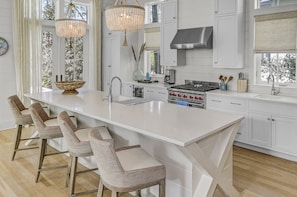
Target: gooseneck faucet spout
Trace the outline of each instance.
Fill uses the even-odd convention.
[[[269,74],[268,79],[267,77],[268,81],[269,84],[269,81],[272,77],[272,84],[271,91],[271,95],[276,95],[280,93],[280,92],[279,88],[276,88],[274,82],[275,84],[275,78],[273,74]]]
[[[109,88],[109,97],[108,95],[110,104],[112,101],[112,84],[115,79],[118,79],[120,83],[120,94],[122,94],[122,83],[121,79],[117,76],[114,76],[111,80]]]

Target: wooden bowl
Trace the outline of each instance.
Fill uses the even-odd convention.
[[[85,81],[63,81],[61,82],[55,82],[57,88],[63,90],[62,94],[67,95],[71,95],[78,94],[78,91],[75,89],[81,88],[85,83]]]

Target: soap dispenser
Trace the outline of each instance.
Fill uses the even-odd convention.
[[[149,81],[150,80],[150,76],[149,72],[146,72],[146,80]]]

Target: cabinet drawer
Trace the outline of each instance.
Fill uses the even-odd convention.
[[[234,98],[224,97],[212,95],[207,95],[207,106],[217,106],[220,108],[230,110],[230,109],[242,111],[245,111],[247,107],[247,100],[243,99]]]

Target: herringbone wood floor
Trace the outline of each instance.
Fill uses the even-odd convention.
[[[34,149],[27,151],[18,152],[16,156],[15,161],[11,162],[11,155],[15,133],[15,129],[0,131],[0,197],[67,197],[67,189],[65,186],[65,179],[66,169],[60,169],[52,171],[48,171],[42,172],[39,183],[35,183],[36,162],[38,158],[38,149]],[[256,192],[259,196],[270,197],[280,197],[297,196],[297,165],[296,163],[252,151],[237,147],[234,147],[233,159],[234,175],[234,186],[246,197],[257,197]],[[93,173],[80,174],[77,180],[77,191],[79,191],[98,188],[99,175]],[[67,163],[67,156],[63,155],[58,155],[44,161],[47,166],[54,163]],[[24,128],[24,134],[28,136],[33,132],[34,127]],[[130,197],[131,195],[127,194],[121,194],[121,197]],[[88,197],[95,197],[96,193],[84,196]],[[110,193],[107,189],[105,196],[110,196]],[[215,196],[223,196],[217,192]],[[79,168],[84,169],[81,165]]]

